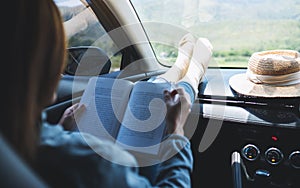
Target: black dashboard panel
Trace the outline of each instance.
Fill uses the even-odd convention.
[[[242,169],[243,187],[299,187],[300,183],[299,179],[300,175],[300,133],[299,98],[258,98],[238,95],[231,89],[228,83],[228,79],[235,74],[245,72],[245,69],[209,69],[206,74],[206,78],[199,87],[199,93],[196,105],[200,108],[200,118],[197,130],[191,140],[195,155],[195,164],[193,178],[193,187],[217,187],[220,185],[225,185],[222,187],[233,187],[233,183],[231,166],[231,155],[235,150],[241,154],[244,168]]]

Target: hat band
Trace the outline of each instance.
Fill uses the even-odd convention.
[[[300,71],[297,72],[284,75],[259,75],[254,73],[250,70],[248,69],[246,73],[248,79],[253,82],[257,84],[266,84],[278,86],[286,86],[300,83]]]

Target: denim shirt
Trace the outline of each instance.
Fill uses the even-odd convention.
[[[166,159],[157,165],[155,177],[154,181],[150,181],[148,177],[142,176],[139,172],[138,163],[135,157],[127,151],[108,141],[104,141],[86,133],[65,131],[60,125],[50,125],[44,122],[41,129],[40,145],[38,151],[38,170],[42,178],[52,187],[144,187],[191,187],[191,175],[193,164],[193,159],[189,140],[185,137],[178,135],[169,135],[168,139],[162,146],[160,150],[161,158]]]

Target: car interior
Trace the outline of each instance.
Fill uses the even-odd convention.
[[[220,48],[213,41],[221,40],[229,45],[231,41],[225,41],[226,36],[217,36],[220,32],[212,26],[213,32],[207,37],[205,31],[197,35],[210,39],[216,51],[202,81],[199,85],[199,93],[192,107],[192,111],[185,127],[194,126],[193,121],[198,123],[191,131],[186,133],[191,142],[194,158],[192,181],[192,187],[241,187],[300,187],[300,114],[299,97],[289,98],[262,98],[241,96],[231,89],[229,82],[230,77],[239,73],[244,73],[247,69],[247,59],[257,49],[247,49],[246,58],[240,60],[240,66],[234,65],[223,66],[217,63],[221,56]],[[146,80],[153,76],[162,74],[171,66],[174,61],[177,42],[187,31],[196,33],[197,28],[189,27],[189,29],[164,21],[178,15],[172,11],[173,7],[181,5],[181,1],[173,1],[126,0],[122,1],[116,0],[69,0],[63,1],[55,0],[62,13],[64,24],[69,41],[67,51],[66,69],[62,74],[57,91],[57,100],[45,109],[48,121],[53,124],[57,123],[66,108],[79,101],[90,78],[96,76],[123,79],[133,81]],[[245,3],[244,1],[232,0],[221,1],[215,0],[201,2],[207,5],[218,7],[216,11],[225,9],[231,11],[230,3]],[[204,29],[210,22],[211,14],[205,13],[202,5],[199,15],[209,20],[198,23]],[[163,6],[167,6],[171,16],[166,18],[155,11],[157,6]],[[273,2],[267,0],[263,1],[248,0],[247,5]],[[161,46],[168,46],[173,53],[159,51]],[[297,6],[290,11],[296,14],[295,10],[300,11],[300,5],[296,2]],[[229,27],[230,23],[224,24],[219,23],[220,27]],[[233,52],[238,51],[236,47],[229,47]],[[165,55],[172,59],[168,63],[163,62],[167,61]],[[148,19],[151,14],[155,16],[154,20]],[[243,29],[236,28],[238,33],[243,32]],[[288,1],[277,1],[283,5]],[[34,187],[41,187],[40,182],[33,182],[39,185]],[[299,11],[296,19],[299,25]],[[241,14],[245,12],[239,10],[236,14]],[[88,27],[93,25],[94,31]],[[288,46],[290,38],[286,39]],[[93,35],[96,39],[88,38]],[[153,9],[153,13],[146,12]],[[285,47],[278,46],[278,48],[289,48]],[[294,46],[288,47],[295,50]],[[259,50],[265,50],[262,46]]]

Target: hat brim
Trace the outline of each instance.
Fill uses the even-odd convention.
[[[230,87],[235,91],[240,94],[248,96],[262,97],[271,98],[278,98],[276,97],[283,98],[296,97],[300,97],[300,84],[296,84],[287,86],[274,86],[263,84],[256,84],[247,79],[247,77],[245,73],[241,73],[243,74],[237,74],[230,77],[229,82]]]

